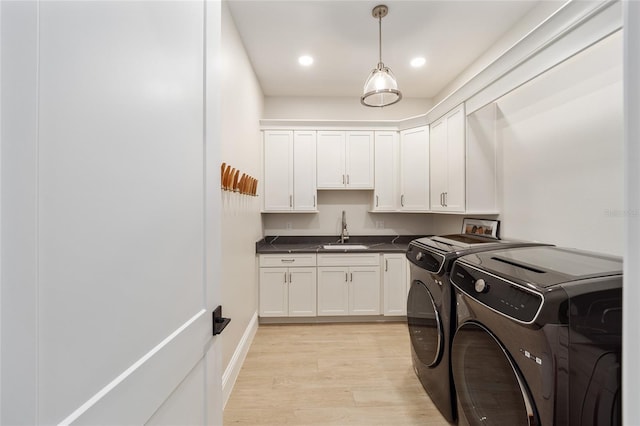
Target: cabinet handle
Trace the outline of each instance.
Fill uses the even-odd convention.
[[[388,271],[388,259],[385,259],[385,271]]]
[[[289,283],[292,283],[292,274],[293,273],[289,272]]]
[[[293,207],[292,200],[292,195],[290,195],[289,198],[290,203],[290,207]]]
[[[446,192],[444,192],[444,207],[447,207],[447,201],[448,193]]]
[[[401,197],[401,206],[404,207],[404,194],[402,194]]]
[[[353,279],[353,275],[354,274],[350,273],[350,280],[352,283]]]
[[[378,207],[379,205],[379,198],[377,194],[376,197],[376,202],[375,206]]]
[[[344,186],[345,182],[345,176],[343,173],[342,178],[342,183]]]
[[[443,197],[444,193],[442,191],[440,194],[440,205],[443,206],[444,206],[444,202]]]
[[[345,272],[345,282],[348,282],[348,273]]]
[[[313,206],[315,209],[316,205],[316,195],[314,195],[313,198]]]
[[[349,181],[349,174],[346,175],[347,179],[347,186],[350,182]]]
[[[295,259],[281,259],[281,262],[284,263],[291,263],[295,262]]]
[[[285,271],[284,276],[284,282],[286,285],[287,281],[287,274]]]

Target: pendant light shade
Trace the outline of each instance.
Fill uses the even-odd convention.
[[[381,23],[382,17],[386,16],[388,12],[387,6],[383,5],[378,5],[372,11],[372,16],[378,19],[379,23],[379,61],[376,67],[372,70],[367,79],[364,86],[363,94],[361,98],[361,103],[366,106],[373,107],[382,107],[394,104],[402,99],[402,95],[398,88],[398,85],[394,75],[388,67],[386,67],[382,61],[382,42]]]

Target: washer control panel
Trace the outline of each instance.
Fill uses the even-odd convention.
[[[455,287],[470,297],[498,312],[513,319],[526,323],[530,323],[534,321],[543,303],[543,295],[506,280],[486,273],[475,267],[457,262],[453,266],[451,274],[451,281]]]
[[[438,273],[440,270],[445,259],[443,255],[439,255],[410,243],[406,255],[407,259],[414,264],[421,268],[433,273]]]

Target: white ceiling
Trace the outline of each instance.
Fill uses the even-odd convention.
[[[352,0],[348,1],[304,0],[272,1],[231,0],[228,5],[263,90],[266,96],[360,96],[365,79],[378,60],[378,22],[370,13],[377,4],[387,4],[390,13],[382,20],[382,60],[395,74],[404,97],[432,98],[494,43],[541,0],[416,0],[410,1],[388,0]],[[306,69],[298,64],[297,58],[304,54],[312,55],[316,62]],[[408,62],[415,56],[425,56],[427,64],[419,69],[412,68]]]

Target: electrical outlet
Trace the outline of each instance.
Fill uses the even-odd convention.
[[[290,222],[286,222],[285,226],[287,230],[291,230],[292,228],[292,223]]]
[[[379,220],[375,222],[376,228],[377,229],[384,229],[384,221]]]

